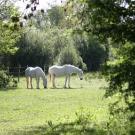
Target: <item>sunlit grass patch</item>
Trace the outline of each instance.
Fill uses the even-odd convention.
[[[107,102],[103,97],[105,90],[103,89],[106,84],[106,82],[102,79],[91,79],[89,82],[85,80],[81,81],[75,76],[74,75],[71,79],[71,89],[65,89],[63,88],[64,82],[64,78],[56,78],[56,84],[58,88],[56,89],[52,89],[49,81],[49,85],[48,89],[43,89],[42,82],[40,79],[40,83],[41,88],[40,89],[36,89],[35,79],[34,81],[34,89],[26,89],[26,82],[25,78],[21,78],[17,89],[5,91],[0,91],[0,134],[9,134],[13,132],[13,133],[19,130],[21,130],[25,131],[25,129],[29,130],[29,128],[35,129],[35,127],[39,127],[45,125],[50,121],[54,123],[54,125],[56,125],[62,122],[66,121],[71,123],[72,121],[73,123],[76,118],[76,112],[82,109],[94,115],[93,120],[99,123],[103,121],[106,121],[108,117],[108,113]]]

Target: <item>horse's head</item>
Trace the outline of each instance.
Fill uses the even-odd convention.
[[[83,81],[83,73],[82,69],[79,69],[78,75],[81,81],[82,79]]]
[[[47,81],[46,77],[43,81],[43,84],[44,88],[47,88]]]

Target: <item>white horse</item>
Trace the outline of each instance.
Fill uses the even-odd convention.
[[[67,80],[68,82],[68,86],[70,89],[70,77],[73,73],[77,73],[81,81],[83,78],[83,73],[82,69],[79,69],[79,68],[69,64],[68,65],[60,66],[55,65],[50,67],[49,70],[50,82],[52,77],[52,84],[54,88],[56,88],[55,81],[55,77],[60,76],[66,76],[65,81],[64,88],[66,88]]]
[[[41,77],[43,81],[43,84],[44,88],[47,88],[47,80],[45,74],[41,68],[39,67],[29,67],[25,70],[25,74],[27,83],[27,88],[29,88],[29,77],[30,79],[31,90],[33,88],[32,83],[32,78],[36,78],[37,88],[38,90],[39,88],[39,82]]]

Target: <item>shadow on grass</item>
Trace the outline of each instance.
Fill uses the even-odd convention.
[[[79,89],[81,88],[76,88],[70,87],[70,88],[58,87],[54,88],[50,87],[49,89],[54,89],[58,90],[56,89],[60,90],[59,89],[67,90],[70,89],[68,90],[73,89]]]
[[[17,90],[17,88],[13,88],[15,87],[11,88],[0,88],[0,91],[6,91],[4,92],[15,90]]]
[[[29,129],[16,131],[14,132],[11,131],[13,135],[104,135],[106,134],[104,130],[99,129],[98,126],[94,125],[91,123],[79,123],[76,121],[77,122],[64,123],[60,123],[56,125],[53,125],[51,121],[46,125],[37,127],[32,127]]]

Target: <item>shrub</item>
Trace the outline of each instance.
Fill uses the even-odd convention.
[[[0,71],[0,88],[6,88],[17,87],[17,81],[15,79],[14,80],[12,76],[8,75],[7,71],[1,70]]]
[[[86,65],[83,61],[81,57],[74,46],[68,45],[70,46],[66,46],[61,52],[58,57],[58,64],[62,65],[67,64],[71,64],[77,66],[79,66],[81,68],[86,69]]]

